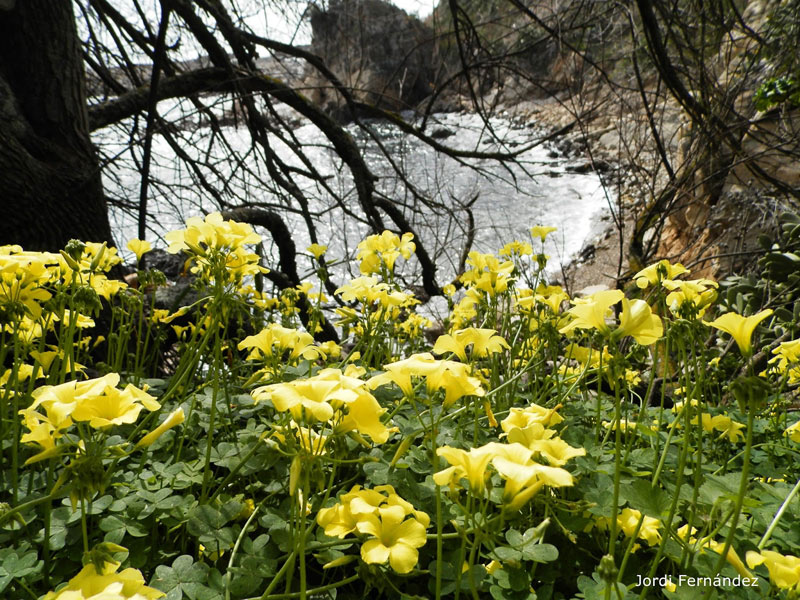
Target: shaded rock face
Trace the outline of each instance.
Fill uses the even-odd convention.
[[[383,0],[331,0],[325,10],[313,5],[309,11],[312,30],[312,52],[322,57],[333,73],[350,89],[356,100],[394,111],[411,108],[431,93],[431,88],[434,77],[434,35],[432,30],[416,18]],[[342,119],[348,118],[342,97],[318,73],[310,73],[306,83],[312,88],[311,99]]]

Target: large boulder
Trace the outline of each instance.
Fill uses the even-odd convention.
[[[390,110],[397,111],[411,108],[430,94],[435,75],[434,62],[434,32],[418,19],[384,0],[331,0],[324,10],[313,4],[310,8],[310,20],[313,33],[311,51],[323,58],[329,68],[351,92],[356,100]],[[347,115],[342,98],[318,72],[314,71],[307,78],[312,98],[327,110],[345,119]]]

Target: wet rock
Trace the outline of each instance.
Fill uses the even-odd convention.
[[[436,139],[446,139],[456,134],[454,130],[442,127],[434,130],[430,135],[431,138]]]

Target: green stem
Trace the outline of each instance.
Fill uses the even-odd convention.
[[[272,591],[278,584],[289,569],[292,568],[296,557],[294,549],[289,555],[281,568],[272,580],[262,595],[258,600],[265,600],[268,598],[274,598],[274,596],[269,596]]]
[[[317,596],[327,591],[341,587],[358,580],[360,575],[354,575],[343,580],[308,590],[306,594]],[[257,600],[288,600],[302,597],[300,592],[295,592],[293,593],[289,593],[270,595],[263,595],[259,598]],[[255,600],[257,599],[247,599],[250,600]]]
[[[755,414],[755,410],[753,404],[753,400],[751,397],[748,409],[746,443],[743,460],[742,472],[731,524],[729,532],[726,537],[724,545],[714,569],[712,576],[716,576],[722,569],[727,559],[728,552],[731,547],[741,513],[747,489],[749,483],[750,457],[752,447],[753,429]],[[704,597],[705,600],[709,599],[714,588],[709,588]]]
[[[235,559],[241,542],[251,523],[259,511],[260,506],[256,506],[244,525],[233,547],[225,576],[225,600],[230,600],[230,586],[231,574]]]
[[[786,510],[800,489],[800,478],[797,482],[787,497],[781,505],[767,529],[764,535],[757,545],[758,551],[762,550],[769,540],[775,528]]]

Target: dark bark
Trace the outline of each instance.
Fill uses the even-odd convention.
[[[63,247],[71,238],[112,243],[111,235],[97,157],[89,137],[83,62],[71,4],[60,0],[27,0],[18,3],[9,11],[0,10],[0,178],[0,244],[20,244],[29,250],[56,250]]]

